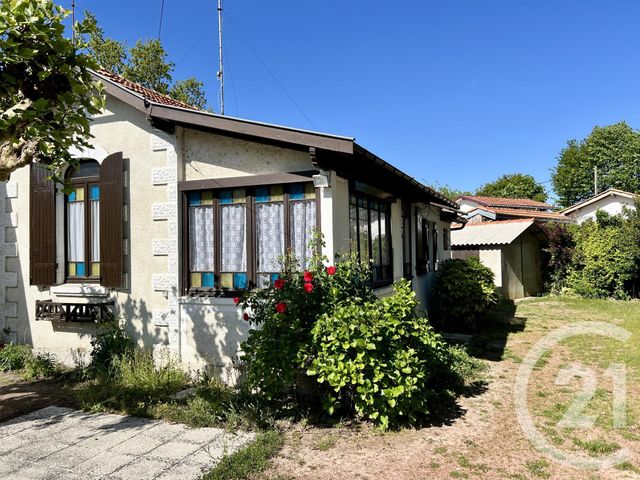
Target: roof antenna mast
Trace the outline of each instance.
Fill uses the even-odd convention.
[[[72,0],[71,4],[72,10],[72,43],[75,47],[76,42],[75,27],[76,29],[75,20],[75,0]]]
[[[218,5],[217,9],[218,15],[218,25],[219,47],[219,69],[217,73],[217,77],[219,81],[220,85],[220,114],[224,116],[224,80],[223,57],[223,44],[222,25],[223,27],[222,18],[222,0],[218,0]]]

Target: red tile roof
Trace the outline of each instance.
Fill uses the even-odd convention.
[[[104,77],[141,96],[152,102],[164,105],[183,108],[193,110],[199,110],[198,108],[183,102],[174,99],[164,94],[158,92],[126,79],[123,77],[103,69],[99,69],[96,73]]]
[[[524,198],[506,198],[498,197],[476,196],[465,195],[458,197],[457,201],[464,200],[469,200],[484,206],[493,207],[505,207],[535,209],[550,209],[553,207],[546,203]]]
[[[511,217],[530,218],[546,219],[551,220],[556,220],[566,222],[570,220],[564,215],[558,213],[541,211],[535,210],[529,210],[513,208],[492,208],[491,210],[498,215],[502,215]]]

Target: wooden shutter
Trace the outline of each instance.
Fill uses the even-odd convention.
[[[55,185],[53,180],[49,179],[50,173],[45,166],[38,164],[31,164],[30,169],[31,182],[30,187],[30,285],[45,286],[54,285],[56,278],[56,245],[55,238],[56,234],[55,203]]]
[[[124,162],[122,153],[116,153],[109,156],[102,162],[100,170],[100,252],[101,274],[101,285],[107,287],[118,288],[123,286],[123,198],[124,176]]]

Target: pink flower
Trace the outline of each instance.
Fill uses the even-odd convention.
[[[277,304],[276,302],[275,308],[277,312],[283,314],[286,312],[287,306],[285,303],[279,302]]]
[[[303,277],[304,281],[307,282],[311,282],[313,279],[313,275],[311,272],[307,271],[305,271]]]
[[[305,292],[310,293],[312,292],[314,288],[313,284],[309,283],[305,283],[303,287],[305,291]]]
[[[331,276],[335,274],[336,272],[336,267],[334,266],[328,266],[326,270],[327,274]]]
[[[274,281],[274,288],[279,290],[283,288],[284,286],[284,280],[283,280],[279,278]]]
[[[240,298],[238,297],[234,297],[233,300],[234,304],[237,305],[240,303]]]
[[[249,321],[250,317],[248,313],[244,311],[243,318],[245,321]]]

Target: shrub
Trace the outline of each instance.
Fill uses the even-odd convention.
[[[95,336],[91,342],[92,349],[91,354],[91,363],[89,367],[90,374],[95,375],[104,375],[109,373],[114,360],[132,352],[134,348],[133,341],[126,333],[121,325],[116,321],[101,324]]]
[[[311,359],[307,373],[328,386],[324,394],[324,405],[329,414],[339,409],[345,409],[358,417],[371,420],[385,429],[405,423],[414,424],[429,413],[431,403],[439,391],[464,384],[465,367],[455,365],[464,361],[459,353],[450,349],[432,329],[425,318],[419,318],[414,313],[417,303],[409,282],[403,281],[394,285],[395,295],[366,302],[346,302],[321,315],[312,331],[313,336],[309,351],[301,355],[307,362]]]
[[[28,358],[32,356],[32,352],[29,346],[9,343],[0,350],[0,371],[12,371],[25,369],[24,368]]]
[[[546,291],[553,293],[560,293],[566,285],[566,277],[571,266],[575,247],[575,241],[574,234],[575,226],[552,222],[547,224],[543,224],[541,228],[545,231],[548,240],[543,252],[543,283]]]
[[[51,377],[58,373],[58,368],[54,354],[49,353],[39,352],[35,354],[32,353],[26,358],[24,368],[24,379],[30,380]]]
[[[477,330],[489,311],[497,302],[497,294],[495,293],[494,278],[492,271],[477,259],[472,257],[466,260],[454,259],[443,262],[439,269],[437,278],[433,287],[432,305],[430,311],[431,319],[435,326],[441,329],[471,331]]]

